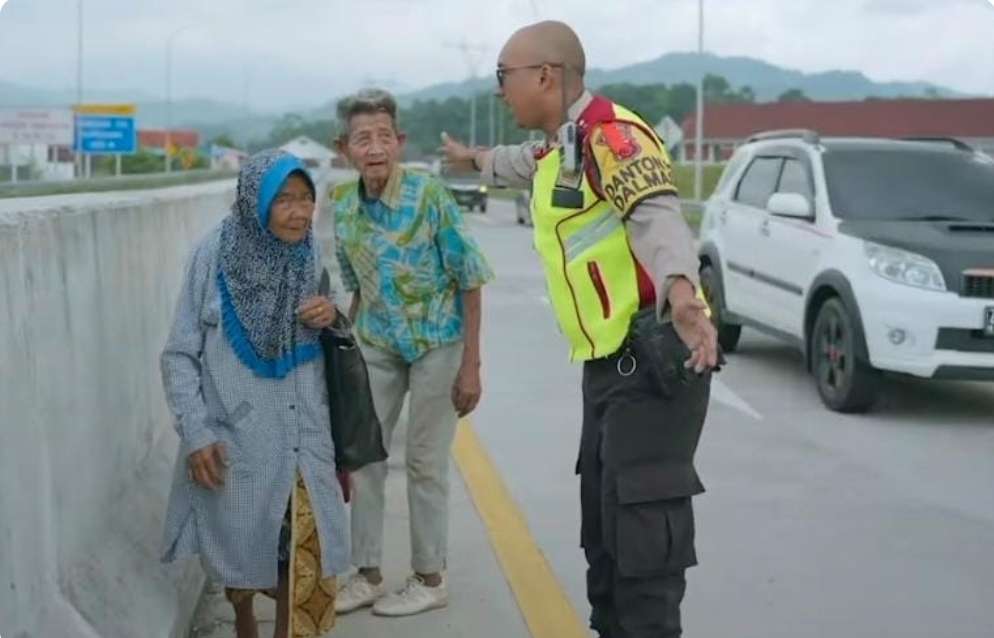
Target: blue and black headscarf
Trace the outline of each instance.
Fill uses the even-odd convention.
[[[314,359],[320,352],[317,332],[299,322],[295,312],[302,301],[317,293],[315,244],[312,231],[297,244],[288,244],[276,237],[268,228],[271,207],[289,176],[297,173],[306,180],[314,194],[315,187],[300,159],[282,150],[266,150],[250,157],[240,170],[235,201],[230,214],[222,223],[218,277],[224,335],[242,363],[262,377],[283,378],[296,366]]]

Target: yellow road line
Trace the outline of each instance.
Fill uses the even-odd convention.
[[[464,420],[458,425],[453,450],[453,454],[471,496],[487,530],[499,562],[533,638],[587,638],[591,634],[569,600],[531,534],[524,517],[512,498],[492,460],[469,422]]]

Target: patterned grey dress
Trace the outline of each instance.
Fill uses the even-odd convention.
[[[323,577],[332,577],[348,569],[348,527],[342,493],[336,477],[322,358],[295,366],[284,378],[262,378],[241,362],[222,332],[218,280],[220,228],[214,230],[196,247],[185,278],[173,326],[161,359],[167,402],[176,418],[181,442],[165,524],[163,561],[199,555],[208,575],[228,588],[265,589],[276,587],[280,531],[298,469],[303,478],[313,506],[320,543]],[[187,454],[217,441],[224,443],[229,461],[223,487],[214,492],[201,487],[187,475]]]

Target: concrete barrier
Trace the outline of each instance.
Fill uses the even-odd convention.
[[[234,180],[153,190],[0,200],[0,636],[7,638],[149,638],[185,636],[204,581],[198,564],[162,566],[158,560],[163,518],[178,441],[162,396],[158,359],[167,334],[187,256],[196,240],[228,213],[233,196]],[[340,291],[331,220],[325,198],[329,185],[355,176],[351,171],[334,170],[315,176],[323,197],[314,229],[336,287]]]
[[[157,190],[0,200],[0,634],[5,638],[154,638],[184,636],[204,581],[198,564],[163,566],[158,561],[164,510],[178,441],[163,399],[158,365],[186,258],[194,241],[226,213],[232,200],[234,181]]]

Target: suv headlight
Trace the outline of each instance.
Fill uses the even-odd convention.
[[[880,276],[893,282],[930,290],[945,291],[946,287],[942,272],[934,261],[923,256],[899,249],[867,241],[864,245],[864,250],[871,270]]]
[[[485,185],[480,185],[479,190],[480,193],[485,194],[488,192],[488,187]]]

